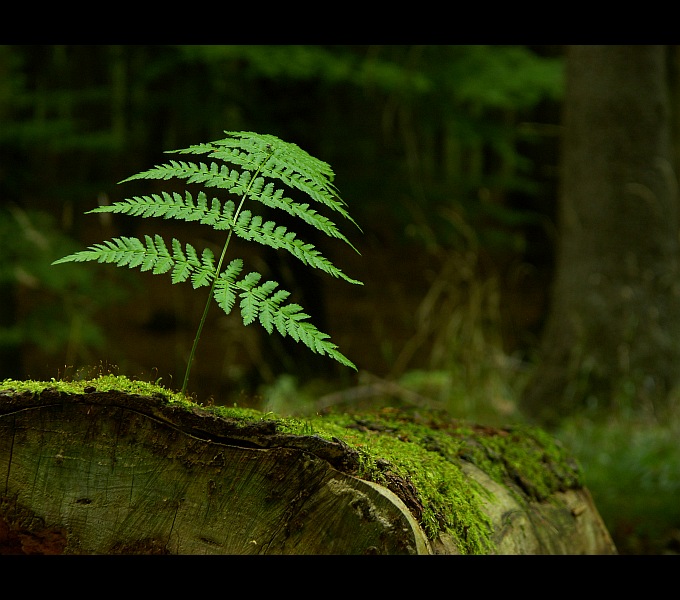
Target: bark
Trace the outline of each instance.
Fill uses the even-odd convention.
[[[609,407],[618,403],[661,406],[670,391],[679,383],[677,365],[680,360],[680,287],[678,283],[678,193],[671,139],[672,124],[668,87],[666,46],[569,46],[567,52],[567,71],[563,121],[564,127],[557,264],[546,325],[542,335],[542,355],[534,376],[525,391],[522,407],[526,413],[548,426],[586,403]]]
[[[148,396],[112,390],[99,392],[93,387],[86,393],[67,393],[48,388],[34,393],[0,390],[0,470],[5,479],[0,496],[0,554],[461,554],[461,542],[449,533],[428,537],[420,520],[423,510],[418,491],[405,479],[393,476],[387,486],[357,477],[357,452],[342,440],[280,433],[275,421],[256,416],[245,421],[221,417],[207,407],[174,403],[160,394]],[[499,484],[472,462],[460,459],[461,470],[493,495],[483,496],[482,509],[491,521],[494,554],[613,554],[617,552],[587,490],[579,485],[556,491],[549,497],[537,501],[521,472],[514,477],[519,484]],[[557,468],[544,458],[542,468]],[[490,428],[479,428],[489,435],[499,434]]]

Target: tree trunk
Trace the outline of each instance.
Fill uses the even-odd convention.
[[[162,393],[143,395],[112,389],[97,391],[95,380],[79,392],[66,392],[42,383],[36,391],[0,390],[0,470],[6,478],[0,497],[0,554],[469,554],[473,537],[482,531],[484,553],[506,554],[613,554],[617,552],[588,492],[571,475],[569,464],[549,449],[540,448],[533,463],[520,467],[511,453],[486,452],[486,463],[477,451],[490,439],[508,440],[512,432],[441,421],[418,441],[410,427],[418,417],[399,416],[405,431],[388,430],[378,413],[354,417],[345,428],[349,440],[357,431],[421,452],[418,467],[436,481],[436,468],[454,469],[462,477],[454,484],[440,479],[436,490],[454,499],[451,514],[429,511],[436,516],[427,523],[428,496],[405,475],[398,458],[374,461],[382,482],[361,467],[368,454],[340,438],[284,432],[293,420],[250,411],[247,416],[225,416],[237,413],[170,399]],[[538,469],[562,482],[542,494],[533,473]],[[445,454],[446,439],[457,442],[461,457]],[[489,526],[487,531],[469,517],[476,509]],[[328,415],[303,423],[304,427],[323,427]],[[498,481],[499,466],[507,475]]]
[[[542,355],[534,376],[525,391],[521,408],[547,426],[585,403],[610,406],[623,402],[629,405],[662,405],[670,390],[678,384],[680,357],[680,289],[678,274],[678,194],[671,140],[671,118],[668,95],[666,46],[570,46],[567,51],[567,71],[563,121],[564,126],[557,262],[550,307],[542,339]]]

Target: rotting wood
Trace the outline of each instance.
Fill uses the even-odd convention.
[[[169,402],[162,395],[146,396],[115,391],[97,392],[92,392],[73,395],[47,389],[39,394],[0,392],[0,471],[6,475],[0,502],[0,553],[110,554],[461,554],[460,543],[445,532],[429,540],[419,521],[418,499],[407,481],[395,481],[392,489],[355,476],[357,453],[340,439],[330,441],[317,437],[277,433],[275,421],[259,419],[237,424],[197,405],[190,408]],[[617,552],[585,487],[556,492],[547,500],[536,501],[496,482],[474,464],[461,459],[464,474],[489,492],[483,508],[491,523],[496,554],[612,554]]]

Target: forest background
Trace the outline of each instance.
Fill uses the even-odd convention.
[[[98,205],[159,191],[152,182],[117,185],[124,178],[169,159],[162,152],[222,138],[224,130],[272,133],[332,165],[340,193],[363,232],[344,231],[362,255],[305,234],[335,264],[365,285],[353,287],[319,275],[273,251],[243,248],[256,269],[281,283],[358,368],[357,373],[256,327],[243,327],[238,316],[211,311],[193,367],[190,391],[199,402],[246,405],[285,414],[390,404],[422,405],[445,409],[455,417],[503,426],[532,417],[519,411],[519,398],[537,364],[555,270],[565,59],[563,46],[347,46],[0,45],[0,378],[83,378],[110,371],[178,389],[205,298],[185,285],[171,285],[170,279],[97,265],[51,265],[52,260],[112,237],[152,232],[219,245],[218,233],[156,220],[83,214]],[[672,411],[661,416],[625,401],[605,410],[585,397],[551,431],[573,450],[584,467],[584,478],[622,554],[680,553],[680,418]]]

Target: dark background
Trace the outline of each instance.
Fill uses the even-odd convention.
[[[154,232],[220,244],[219,232],[196,230],[184,224],[82,214],[102,203],[159,190],[160,182],[116,183],[167,158],[162,152],[222,138],[224,130],[269,133],[296,144],[334,167],[338,189],[363,233],[349,224],[338,223],[362,256],[355,255],[331,240],[310,238],[338,267],[366,284],[360,289],[300,267],[300,262],[257,248],[236,248],[264,264],[362,371],[392,379],[412,369],[449,367],[452,361],[467,361],[465,332],[451,330],[460,340],[435,340],[440,311],[470,310],[470,304],[479,304],[500,352],[524,361],[530,354],[543,319],[545,288],[551,277],[559,121],[563,62],[560,46],[52,46],[3,46],[1,50],[0,191],[8,233],[3,282],[4,355],[0,376],[47,378],[102,363],[132,377],[162,377],[164,383],[177,388],[205,298],[165,279],[93,265],[46,267],[68,245],[63,236],[88,245],[110,237]],[[263,332],[246,330],[214,309],[197,357],[191,390],[224,402],[232,392],[251,392],[287,373],[301,382],[323,375],[342,385],[352,384],[353,373]],[[20,222],[35,224],[47,241],[39,256],[29,234],[9,238]],[[500,296],[485,310],[488,291],[472,290],[484,283]],[[421,306],[432,287],[436,306]]]

